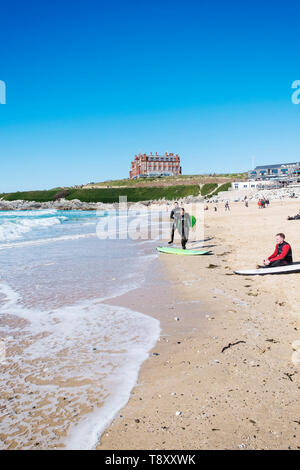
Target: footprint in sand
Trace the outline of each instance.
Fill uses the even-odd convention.
[[[295,364],[300,364],[300,340],[297,340],[292,343],[292,348],[294,351],[294,352],[291,359],[294,365]]]

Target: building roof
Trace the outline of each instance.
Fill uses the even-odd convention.
[[[260,165],[255,167],[255,170],[259,169],[278,168],[290,166],[295,165],[300,165],[300,162],[294,162],[292,163],[284,163],[280,164],[266,165]]]

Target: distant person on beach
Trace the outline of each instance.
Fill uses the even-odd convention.
[[[276,236],[276,245],[274,253],[266,259],[265,258],[264,263],[265,267],[276,267],[281,266],[288,265],[293,263],[292,254],[292,249],[289,243],[285,242],[285,235],[282,233],[278,233]]]
[[[229,210],[230,212],[230,208],[229,203],[230,202],[226,201],[225,206],[225,211]]]
[[[263,199],[259,199],[258,204],[258,205],[260,209],[265,208],[265,200]]]
[[[300,218],[300,211],[299,209],[299,213],[294,216],[289,216],[288,215],[287,220],[299,220]]]
[[[180,216],[180,210],[177,200],[174,204],[174,208],[172,210],[170,214],[170,220],[172,221],[171,230],[171,240],[167,243],[169,244],[173,244],[174,239],[174,235],[177,224],[177,220]]]
[[[248,200],[245,200],[245,207],[248,207]]]
[[[181,241],[182,249],[186,250],[186,244],[188,240],[189,235],[189,231],[192,225],[192,223],[190,215],[186,212],[184,208],[183,209],[182,207],[180,216],[177,220],[177,228],[179,232],[181,237]]]

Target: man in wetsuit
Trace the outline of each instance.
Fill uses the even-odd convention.
[[[179,232],[181,237],[181,241],[182,249],[186,250],[186,244],[188,240],[189,235],[189,231],[192,225],[191,219],[190,215],[186,212],[184,208],[183,209],[182,207],[180,216],[177,220],[177,228]]]
[[[168,243],[168,244],[172,244],[174,240],[174,235],[177,224],[177,222],[180,216],[180,209],[177,201],[174,203],[174,207],[170,214],[170,220],[173,221],[171,227],[171,239]]]
[[[276,245],[274,253],[266,259],[265,258],[264,263],[265,267],[276,267],[281,266],[288,265],[293,263],[292,254],[292,249],[289,243],[285,242],[285,235],[282,233],[278,233],[276,236]]]

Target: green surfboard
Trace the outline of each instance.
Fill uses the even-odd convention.
[[[191,218],[191,219],[192,226],[193,228],[196,223],[196,217],[192,215]]]
[[[186,250],[182,249],[173,247],[157,247],[157,249],[159,252],[171,254],[182,255],[190,256],[194,255],[204,255],[210,253],[210,251],[206,251],[187,249]]]

